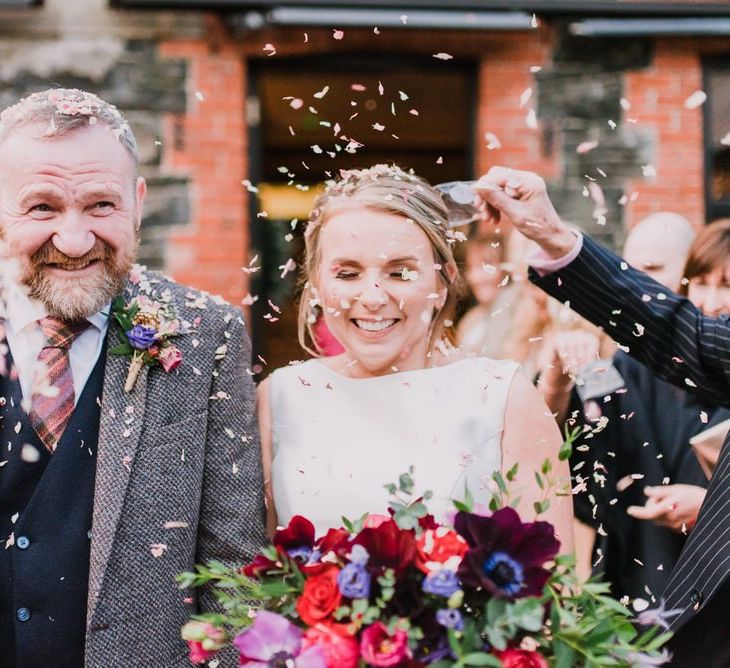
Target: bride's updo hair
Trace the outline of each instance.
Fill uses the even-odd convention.
[[[451,246],[458,236],[448,227],[447,210],[440,193],[421,177],[393,165],[378,164],[366,169],[342,170],[338,179],[327,182],[324,192],[317,197],[304,234],[305,254],[302,273],[304,283],[299,307],[298,334],[300,345],[311,354],[321,357],[322,351],[311,329],[322,311],[316,282],[321,262],[320,238],[322,227],[332,216],[346,210],[363,207],[376,211],[401,216],[421,228],[430,242],[441,282],[447,289],[446,298],[442,307],[434,314],[430,331],[430,349],[443,338],[454,341],[451,321],[463,288]]]

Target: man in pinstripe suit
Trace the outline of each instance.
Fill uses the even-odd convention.
[[[672,383],[700,392],[709,401],[730,407],[730,320],[723,317],[715,319],[703,316],[692,304],[628,265],[620,258],[587,237],[574,233],[561,221],[548,197],[543,180],[537,174],[494,166],[480,181],[479,192],[486,204],[489,217],[496,219],[503,214],[509,217],[520,231],[539,245],[542,251],[532,259],[531,279],[552,296],[569,304],[578,313],[601,326],[633,356]],[[669,621],[675,636],[671,644],[674,666],[730,666],[730,624],[726,616],[730,600],[730,448],[728,438],[724,445],[696,524],[679,558],[663,596],[663,606],[676,611]]]

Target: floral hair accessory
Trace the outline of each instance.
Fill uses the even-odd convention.
[[[182,324],[171,311],[169,304],[155,301],[144,295],[138,295],[126,305],[121,297],[115,300],[112,306],[113,317],[122,329],[126,340],[111,349],[110,354],[130,356],[131,362],[124,388],[125,392],[131,392],[142,368],[146,365],[160,365],[165,372],[171,372],[182,363],[182,353],[170,340],[183,332]]]

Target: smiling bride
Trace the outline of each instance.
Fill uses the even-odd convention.
[[[432,490],[431,510],[443,516],[454,499],[463,499],[467,487],[477,503],[488,504],[492,472],[505,472],[519,462],[513,490],[518,510],[525,519],[534,515],[533,504],[544,497],[534,478],[546,458],[564,488],[570,479],[566,462],[557,461],[561,439],[553,418],[526,376],[514,362],[463,356],[447,344],[452,314],[459,295],[460,278],[451,247],[454,237],[448,226],[446,208],[439,192],[419,177],[393,166],[377,165],[368,169],[344,171],[316,201],[305,235],[304,289],[299,314],[300,343],[315,359],[277,370],[259,386],[259,405],[270,530],[300,513],[312,520],[319,531],[341,524],[340,512],[350,519],[387,508],[388,493],[383,486],[413,466],[419,490]],[[544,519],[554,524],[564,552],[573,551],[571,496],[553,495]],[[320,316],[345,351],[335,357],[323,357],[310,328]]]

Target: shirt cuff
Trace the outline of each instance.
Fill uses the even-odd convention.
[[[576,238],[576,242],[572,249],[565,255],[556,259],[552,258],[544,251],[540,249],[534,254],[527,258],[527,262],[536,272],[541,277],[564,268],[572,262],[579,254],[582,249],[583,243],[583,236],[581,232],[572,231]]]

